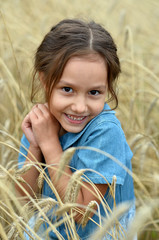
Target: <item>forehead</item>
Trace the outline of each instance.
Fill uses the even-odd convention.
[[[107,67],[104,60],[100,55],[96,54],[84,56],[77,56],[70,58],[65,67],[62,75],[58,83],[64,83],[80,85],[80,86],[83,85],[83,87],[87,85],[95,85],[93,86],[100,85],[106,85],[107,83]]]
[[[77,55],[71,57],[67,62],[66,64],[70,62],[71,61],[75,60],[76,61],[80,60],[92,62],[101,62],[106,64],[104,65],[107,65],[104,59],[100,54],[96,53],[88,53],[90,54],[79,55],[75,56]]]
[[[97,69],[99,74],[100,72],[100,71],[108,73],[107,72],[107,65],[103,57],[100,55],[96,53],[91,53],[91,54],[75,56],[72,56],[67,62],[65,66],[63,71],[62,76],[69,72],[69,73],[73,71],[78,72],[80,75],[85,73],[86,74],[90,72],[95,72],[95,74]]]

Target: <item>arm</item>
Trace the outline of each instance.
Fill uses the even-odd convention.
[[[52,143],[52,145],[50,141],[51,146],[49,146],[49,143],[45,145],[48,147],[42,147],[42,151],[44,155],[46,163],[49,165],[52,164],[56,164],[56,168],[58,171],[58,166],[62,152],[61,146],[58,139],[57,140],[53,139],[55,140]],[[64,200],[64,196],[65,196],[68,183],[72,175],[72,171],[68,168],[65,168],[65,173],[63,174],[62,175],[58,181],[57,183],[56,178],[56,171],[51,168],[48,168],[51,179],[61,199]],[[96,194],[94,189],[89,183],[85,182],[83,182],[83,186],[81,186],[77,199],[77,203],[83,205],[88,206],[89,202],[93,200],[100,204],[99,198],[95,196]],[[107,189],[107,185],[105,184],[95,184],[97,189],[98,189],[103,196],[105,195]],[[73,218],[79,223],[80,223],[82,218],[82,214],[78,214]],[[83,213],[84,213],[84,209],[80,209]],[[89,216],[92,218],[93,214]],[[88,189],[89,187],[90,191]]]
[[[39,104],[38,107],[34,108],[30,113],[30,118],[32,126],[32,130],[37,143],[43,154],[47,165],[55,164],[56,168],[57,169],[58,169],[58,165],[63,151],[59,141],[59,134],[60,126],[56,119],[51,114],[48,109],[45,105]],[[62,200],[64,199],[66,189],[71,176],[72,176],[72,172],[69,168],[65,168],[65,173],[67,174],[62,174],[62,175],[58,182],[56,182],[56,170],[51,169],[53,168],[48,168],[51,179],[58,193]],[[84,205],[88,205],[89,202],[93,200],[97,201],[99,204],[99,200],[89,191],[84,187],[81,187],[77,199],[77,203]],[[96,187],[98,188],[102,195],[104,195],[107,189],[107,185],[105,184],[97,184]],[[81,216],[79,213],[75,218],[76,222],[80,221]],[[84,183],[85,185],[86,186],[90,188],[90,186],[88,183]]]
[[[27,157],[24,164],[25,165],[29,163],[33,164],[34,166],[31,167],[26,173],[22,175],[22,178],[28,183],[21,183],[22,188],[17,185],[15,186],[18,192],[23,196],[25,196],[25,191],[24,193],[23,188],[32,196],[33,196],[33,192],[36,193],[38,189],[37,190],[37,186],[36,181],[39,175],[39,172],[35,166],[36,163],[41,162],[42,162],[42,154],[41,150],[38,145],[34,137],[32,130],[31,121],[30,123],[30,118],[29,113],[24,119],[22,123],[22,129],[29,141],[30,145],[30,148],[29,146]]]
[[[38,165],[37,162],[41,162],[42,160],[42,154],[40,149],[35,148],[32,146],[30,146],[28,150],[27,158],[25,161],[24,165],[28,164],[29,163],[33,164],[33,165],[26,173],[22,175],[22,178],[28,183],[21,183],[22,188],[17,185],[16,184],[16,188],[21,195],[24,196],[25,196],[25,194],[23,190],[23,188],[32,196],[34,195],[33,192],[36,193],[37,193],[38,189],[36,182],[39,175],[39,172],[35,166],[36,165]]]

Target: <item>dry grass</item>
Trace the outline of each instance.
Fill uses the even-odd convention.
[[[159,214],[157,206],[159,205],[159,125],[158,117],[159,103],[159,40],[158,35],[159,4],[158,0],[123,0],[119,1],[115,0],[101,0],[97,1],[93,0],[68,1],[64,0],[45,0],[47,1],[37,0],[24,1],[16,0],[0,0],[1,11],[0,20],[0,108],[0,211],[0,231],[2,239],[24,239],[22,231],[26,229],[28,220],[33,214],[33,210],[37,209],[39,213],[35,231],[40,227],[41,215],[44,221],[49,222],[45,213],[50,209],[53,203],[47,198],[48,203],[43,205],[41,198],[30,199],[30,204],[25,204],[24,200],[25,207],[20,207],[19,200],[15,197],[14,182],[21,182],[19,173],[16,169],[19,141],[22,133],[20,127],[23,118],[31,106],[29,95],[34,52],[45,33],[47,33],[51,26],[60,20],[67,17],[71,18],[78,17],[90,20],[92,19],[104,25],[112,34],[118,46],[122,69],[122,75],[120,76],[118,88],[119,102],[119,107],[117,111],[117,115],[121,122],[128,141],[134,153],[133,164],[135,191],[137,202],[137,213],[136,218],[128,234],[127,239],[131,239],[135,231],[138,231],[140,239],[148,240],[159,239]],[[67,212],[78,207],[73,203],[66,203],[63,205],[59,200],[58,202],[67,225],[68,230],[74,225],[72,215],[68,216]],[[106,228],[113,223],[113,219],[124,210],[126,206],[120,207],[106,223]],[[41,189],[43,181],[46,177],[42,170],[39,179],[39,189]],[[49,224],[51,230],[56,231],[57,225]],[[29,230],[34,234],[33,239],[40,239],[32,229]],[[104,230],[101,228],[97,236],[102,236]],[[73,231],[73,239],[78,239],[77,233]],[[80,182],[80,177],[76,184]],[[27,207],[28,211],[23,210]],[[114,189],[111,190],[113,195]],[[90,208],[87,213],[92,210]],[[62,239],[60,235],[58,239]]]

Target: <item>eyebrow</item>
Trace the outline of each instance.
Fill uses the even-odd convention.
[[[60,84],[61,84],[64,85],[62,84],[69,86],[74,87],[78,86],[76,84],[70,83],[64,80],[59,80],[61,81],[57,83]],[[96,90],[101,89],[105,89],[106,87],[106,85],[96,85],[98,86],[93,86],[89,89],[95,89]]]

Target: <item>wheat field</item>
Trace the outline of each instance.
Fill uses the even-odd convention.
[[[81,18],[87,20],[94,20],[104,26],[112,35],[118,47],[118,52],[121,63],[122,70],[117,87],[118,89],[119,104],[116,114],[120,120],[129,144],[134,154],[132,162],[133,167],[137,214],[126,239],[133,239],[133,233],[138,232],[138,239],[144,240],[159,239],[159,123],[158,119],[159,105],[159,25],[159,0],[153,0],[56,0],[0,0],[0,239],[23,239],[23,230],[27,227],[27,222],[33,210],[27,215],[19,200],[15,195],[14,183],[22,181],[20,174],[16,168],[17,164],[18,151],[22,134],[21,127],[21,123],[24,117],[32,105],[30,101],[30,91],[34,54],[36,49],[43,37],[50,29],[55,24],[64,18]],[[39,216],[43,216],[55,203],[50,199],[48,199],[47,209],[44,209],[45,202],[40,198],[36,201],[32,200],[32,209],[38,209]],[[127,206],[121,206],[114,214],[110,220],[106,222],[105,229],[109,227],[115,217],[125,211]],[[69,203],[68,206],[61,205],[61,211],[75,207],[74,203]],[[102,230],[96,235],[96,239],[102,239]],[[56,230],[56,226],[51,225],[52,229]],[[36,236],[32,239],[41,239]],[[66,216],[64,219],[70,223]],[[90,210],[94,203],[91,204]],[[83,219],[85,222],[86,215]]]

